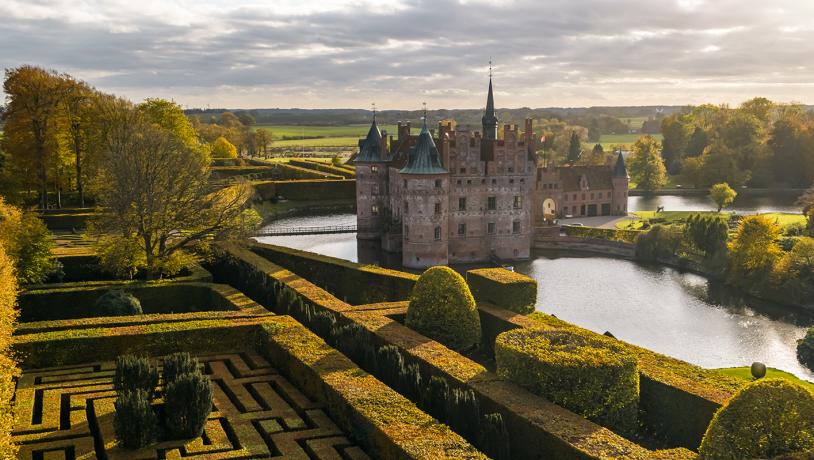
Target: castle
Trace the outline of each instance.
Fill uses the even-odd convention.
[[[538,167],[535,138],[531,119],[526,119],[524,132],[520,132],[517,125],[503,125],[502,137],[498,135],[498,125],[490,76],[486,108],[482,120],[482,131],[456,130],[450,124],[439,123],[436,131],[429,130],[425,116],[419,135],[412,135],[410,123],[399,123],[396,138],[380,131],[374,118],[366,138],[359,141],[359,153],[355,154],[358,240],[379,242],[382,250],[402,254],[402,266],[410,268],[424,268],[437,265],[529,258],[535,225],[554,216],[623,214],[627,212],[627,173],[620,153],[615,166],[586,166]]]

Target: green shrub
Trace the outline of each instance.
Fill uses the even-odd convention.
[[[407,326],[455,350],[464,350],[472,348],[480,342],[481,332],[479,315],[472,295],[462,276],[446,266],[436,266],[427,270],[419,277],[412,292],[405,322]]]
[[[510,460],[510,450],[509,435],[502,417],[501,413],[491,413],[483,416],[481,423],[479,446],[482,451],[491,458],[495,460]]]
[[[501,268],[467,270],[466,279],[473,295],[479,301],[485,301],[521,314],[527,314],[534,311],[537,299],[537,281],[525,275]]]
[[[128,449],[138,449],[149,445],[155,442],[158,436],[159,426],[158,420],[150,401],[150,396],[146,391],[136,389],[124,391],[119,393],[115,402],[115,409],[114,426],[117,438],[121,445]]]
[[[768,458],[786,454],[814,449],[814,394],[802,387],[781,379],[761,379],[746,385],[717,411],[707,430],[699,449],[699,458],[704,459]]]
[[[169,383],[178,380],[179,377],[185,374],[199,372],[199,362],[187,352],[178,352],[164,357],[163,362],[163,374],[165,385]]]
[[[658,224],[653,226],[650,230],[639,235],[636,239],[636,257],[642,260],[653,261],[669,259],[676,255],[682,243],[682,234],[670,226],[666,226]]]
[[[497,371],[501,377],[512,380],[531,391],[590,419],[624,434],[630,434],[636,431],[639,394],[639,376],[636,359],[624,346],[609,338],[599,335],[582,333],[578,331],[521,329],[504,332],[497,337],[495,347]]]
[[[797,344],[797,355],[799,362],[814,371],[814,327],[811,327],[807,332],[804,338],[800,339]]]
[[[139,315],[143,314],[142,308],[139,300],[133,295],[122,290],[113,289],[107,292],[97,299],[95,305],[102,316],[122,316]]]
[[[632,243],[636,241],[636,239],[642,232],[638,230],[605,229],[600,228],[564,225],[562,229],[565,234],[570,237],[587,238],[602,239]]]
[[[132,355],[119,355],[116,360],[116,368],[114,376],[114,388],[118,393],[139,390],[146,392],[151,397],[158,383],[158,373],[155,367],[151,365],[149,358]]]
[[[209,378],[199,372],[182,374],[166,385],[165,394],[165,422],[167,431],[173,439],[190,439],[198,437],[202,434],[204,426],[212,408],[212,390]]]

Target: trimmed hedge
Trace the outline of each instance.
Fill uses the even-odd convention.
[[[614,241],[620,241],[630,243],[635,243],[637,237],[644,232],[636,230],[609,229],[566,225],[561,227],[564,233],[568,236],[572,237],[587,238],[602,239]]]
[[[289,270],[323,288],[338,298],[355,305],[404,300],[409,298],[418,276],[408,273],[386,269],[373,265],[363,265],[340,259],[275,245],[256,243],[251,243],[248,248],[254,253],[276,264]]]
[[[637,420],[639,393],[639,377],[636,358],[617,342],[599,336],[559,330],[514,329],[498,336],[495,345],[495,356],[498,375],[513,381],[539,395],[590,419],[624,434],[634,434],[638,426]]]
[[[213,311],[242,310],[260,313],[264,312],[262,308],[229,286],[206,283],[171,283],[142,283],[123,287],[123,291],[134,296],[140,302],[143,313],[179,313],[203,311]],[[111,286],[72,287],[52,289],[43,289],[22,293],[19,301],[21,322],[47,321],[84,318],[112,315],[113,314],[97,302],[110,291]]]
[[[489,302],[493,304],[521,314],[528,314],[535,310],[538,286],[537,281],[525,275],[501,268],[488,268],[482,269],[470,270],[466,272],[466,280],[476,300]]]
[[[746,386],[718,411],[709,426],[699,450],[699,459],[769,458],[780,455],[806,451],[814,449],[814,394],[800,386],[781,379],[760,379]]]
[[[801,363],[810,369],[814,371],[814,327],[809,328],[805,336],[797,342],[796,354],[799,361]]]
[[[314,161],[302,160],[295,160],[293,159],[288,161],[289,166],[290,165],[301,167],[308,169],[313,169],[325,173],[341,176],[345,178],[355,178],[356,173],[343,168],[339,168],[329,164]]]
[[[480,322],[475,302],[464,279],[458,273],[446,266],[434,266],[425,271],[419,278],[412,291],[405,321],[407,326],[455,350],[467,350],[477,346],[480,342],[481,335]]]
[[[337,180],[313,179],[308,180],[268,181],[253,183],[256,196],[262,200],[270,200],[278,195],[286,199],[297,201],[312,201],[345,199],[354,201],[356,197],[356,180]]]

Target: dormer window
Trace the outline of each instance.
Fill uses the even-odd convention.
[[[373,173],[377,173],[378,171],[378,166],[374,165],[372,166],[371,167],[371,172]]]

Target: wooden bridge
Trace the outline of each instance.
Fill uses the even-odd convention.
[[[354,223],[349,225],[335,226],[322,226],[300,227],[275,227],[273,226],[262,229],[255,235],[259,237],[266,236],[304,235],[326,234],[347,233],[354,233],[357,231],[357,227]]]

